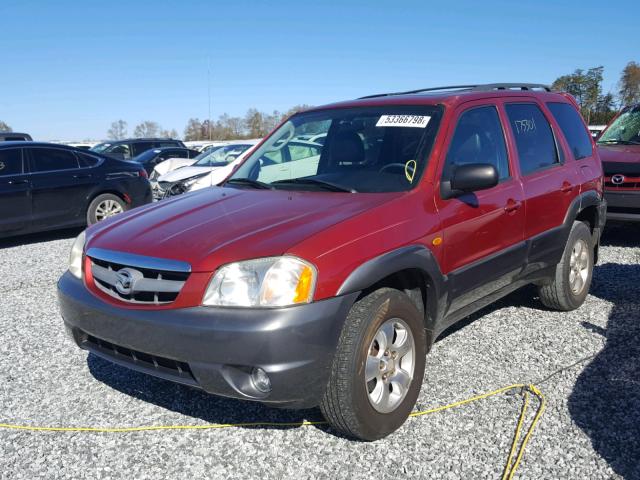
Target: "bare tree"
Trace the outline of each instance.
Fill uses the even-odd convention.
[[[637,62],[631,61],[624,67],[619,84],[619,98],[622,106],[624,106],[640,102],[640,66]]]
[[[154,137],[158,136],[160,130],[160,126],[157,122],[149,121],[144,121],[136,126],[134,130],[134,137],[139,138],[145,138]]]
[[[0,121],[0,131],[11,132],[13,131],[11,127],[6,123],[4,121]]]
[[[161,129],[160,136],[163,137],[170,138],[174,139],[178,137],[178,134],[176,130],[174,129],[169,130],[165,129],[163,129],[162,131]]]
[[[112,140],[120,140],[126,138],[127,134],[127,128],[128,126],[126,121],[120,119],[120,120],[112,122],[111,126],[107,132],[108,138]]]
[[[184,131],[184,137],[185,141],[190,141],[201,140],[202,124],[198,118],[190,118]]]

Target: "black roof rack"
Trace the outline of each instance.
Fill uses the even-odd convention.
[[[467,85],[447,86],[426,88],[400,92],[377,94],[360,97],[362,99],[389,96],[417,94],[418,93],[439,91],[456,90],[468,92],[469,91],[481,91],[504,90],[518,90],[522,91],[541,90],[550,92],[551,88],[547,85],[542,84],[524,83],[493,83],[491,84]]]

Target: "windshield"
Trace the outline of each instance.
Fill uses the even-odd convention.
[[[90,149],[90,150],[95,152],[99,152],[99,153],[104,151],[109,147],[112,145],[109,143],[99,143]]]
[[[294,116],[270,136],[261,147],[252,153],[229,180],[229,185],[241,188],[267,188],[362,192],[393,192],[410,190],[417,183],[424,169],[435,137],[442,113],[441,107],[431,106],[383,106],[327,110],[302,113]]]
[[[636,106],[628,109],[622,112],[606,130],[598,140],[598,144],[636,144],[640,145],[640,106]]]
[[[232,162],[240,156],[244,152],[253,145],[247,144],[235,144],[233,145],[229,145],[212,148],[202,153],[196,157],[197,161],[192,165],[201,167],[205,166],[209,167],[214,166],[224,166]]]

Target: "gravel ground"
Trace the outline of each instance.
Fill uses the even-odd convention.
[[[423,388],[418,403],[419,410],[446,404],[514,383],[537,383],[548,399],[548,408],[530,442],[516,478],[640,478],[640,288],[640,226],[610,228],[606,233],[591,293],[582,309],[567,314],[543,310],[531,288],[523,289],[465,321],[438,341],[428,359]],[[353,442],[334,435],[324,427],[264,428],[234,428],[218,430],[144,432],[126,434],[27,432],[0,430],[0,478],[195,478],[384,478],[388,477],[457,478],[498,478],[502,472],[521,405],[519,395],[501,395],[452,410],[408,420],[403,429],[388,438],[374,443]],[[118,367],[77,349],[64,334],[56,303],[55,282],[65,269],[74,231],[16,239],[0,243],[0,292],[2,296],[0,323],[0,422],[56,426],[122,426],[313,420],[319,419],[318,410],[291,412],[269,409],[256,404],[218,398]]]

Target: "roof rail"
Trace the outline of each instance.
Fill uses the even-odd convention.
[[[547,85],[542,84],[524,83],[493,83],[491,84],[467,85],[446,86],[426,88],[400,92],[377,94],[360,97],[362,99],[388,96],[405,95],[427,92],[452,90],[467,91],[481,91],[504,90],[517,90],[524,91],[541,90],[550,92],[551,88]]]

